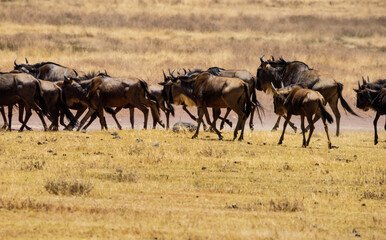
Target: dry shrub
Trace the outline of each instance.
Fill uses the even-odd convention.
[[[381,200],[385,199],[385,195],[384,192],[379,192],[367,190],[365,192],[364,190],[363,197],[365,199]]]
[[[269,203],[270,207],[270,211],[281,212],[295,212],[304,210],[304,208],[303,203],[296,200],[292,201],[290,201],[286,199],[282,200],[276,201],[272,200]]]
[[[123,173],[122,171],[118,171],[115,173],[100,174],[95,177],[101,180],[107,180],[117,182],[130,182],[134,183],[138,181],[139,177],[139,175],[135,173],[130,172],[128,173]]]
[[[44,186],[47,191],[51,194],[60,195],[71,195],[80,196],[87,195],[93,188],[93,186],[91,182],[80,180],[69,180],[58,179],[54,180],[48,180]]]
[[[38,202],[29,198],[22,200],[13,198],[11,199],[0,199],[0,209],[13,210],[23,210],[30,209],[38,211],[48,211],[52,209],[54,207],[50,204],[39,202]]]
[[[31,171],[38,170],[42,170],[45,164],[45,161],[39,162],[41,161],[32,161],[32,160],[28,162],[22,162],[20,168],[22,170],[27,170]]]

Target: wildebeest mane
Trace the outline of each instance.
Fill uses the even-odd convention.
[[[290,64],[295,63],[302,64],[306,66],[308,70],[312,70],[306,63],[299,61],[292,61],[288,62],[283,59],[284,58],[278,58],[280,59],[275,61],[269,60],[268,59],[268,63],[273,67],[286,67]]]

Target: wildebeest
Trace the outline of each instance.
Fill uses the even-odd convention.
[[[168,82],[161,82],[160,85],[167,86],[173,86],[173,90],[177,89],[181,91],[181,95],[185,96],[186,100],[196,105],[199,110],[198,126],[196,131],[192,138],[197,138],[201,122],[204,114],[208,123],[210,123],[213,129],[218,135],[220,140],[223,138],[221,134],[210,120],[209,114],[207,108],[209,107],[217,109],[224,108],[231,108],[238,116],[238,121],[234,132],[234,136],[233,140],[236,139],[238,131],[241,130],[239,140],[243,139],[244,128],[246,119],[249,115],[251,111],[251,103],[248,86],[245,82],[240,79],[215,76],[209,72],[203,72],[194,77],[180,76],[171,78]]]
[[[354,89],[354,90],[357,94],[357,107],[364,110],[365,111],[369,111],[367,110],[372,109],[376,111],[376,115],[373,122],[374,128],[374,145],[378,144],[377,124],[379,117],[386,114],[386,88],[382,88],[381,90],[377,90],[366,88],[362,89]],[[386,122],[385,124],[385,131],[386,129]]]
[[[64,79],[64,75],[68,75],[66,76],[75,78],[76,77],[82,80],[85,79],[89,79],[93,77],[81,71],[78,71],[72,68],[66,67],[56,63],[52,62],[45,62],[37,63],[32,65],[28,64],[28,62],[26,59],[26,64],[17,64],[15,58],[14,65],[14,70],[30,74],[36,78],[43,80],[54,82],[63,81]]]
[[[157,119],[160,125],[164,127],[164,125],[160,119],[157,107],[157,99],[149,93],[147,84],[142,80],[133,77],[123,78],[117,78],[101,76],[98,76],[92,79],[80,82],[76,81],[72,78],[65,77],[65,80],[62,84],[62,88],[65,94],[67,102],[71,101],[80,102],[88,106],[89,110],[85,117],[81,121],[78,129],[79,131],[91,115],[96,112],[100,118],[101,128],[107,128],[103,112],[104,108],[119,107],[123,107],[129,104],[141,110],[144,114],[144,128],[147,128],[148,111],[148,107],[152,108],[153,111],[157,113]],[[71,95],[67,95],[68,92]]]
[[[299,86],[294,86],[293,88],[280,90],[276,90],[274,85],[272,83],[272,90],[274,94],[274,110],[278,115],[282,115],[287,114],[287,116],[283,127],[283,131],[278,144],[282,144],[286,127],[291,118],[292,115],[300,115],[301,119],[301,126],[303,137],[303,142],[302,146],[306,148],[309,144],[312,135],[315,128],[314,126],[314,122],[312,119],[313,115],[318,115],[322,119],[327,137],[328,143],[328,148],[331,149],[331,143],[328,132],[328,127],[326,123],[326,119],[330,123],[334,122],[331,116],[324,107],[325,101],[323,97],[319,92],[312,90],[303,88]],[[304,124],[304,118],[307,118],[310,128],[310,130],[307,142],[306,141],[305,133],[306,131]]]
[[[338,101],[339,99],[344,109],[353,115],[358,116],[351,108],[342,96],[343,84],[337,82],[332,78],[323,74],[316,70],[312,69],[306,64],[303,62],[297,61],[287,62],[281,58],[277,61],[271,60],[263,60],[263,56],[259,57],[261,63],[257,70],[256,79],[257,79],[256,88],[266,92],[271,92],[271,83],[273,83],[276,88],[280,88],[282,81],[286,87],[295,84],[299,85],[305,88],[311,89],[320,92],[333,111],[336,119],[336,136],[339,136],[340,126],[340,118],[341,116],[338,107]],[[317,115],[314,121],[318,119]]]
[[[23,73],[0,73],[0,106],[8,106],[8,130],[11,131],[12,119],[12,106],[16,104],[21,104],[25,107],[26,113],[25,119],[23,121],[19,131],[23,131],[29,119],[32,114],[31,109],[34,109],[37,113],[43,124],[44,130],[48,130],[44,119],[43,114],[47,114],[47,107],[45,102],[43,98],[43,94],[41,89],[41,85],[39,81],[31,75]]]
[[[374,90],[380,90],[385,87],[386,87],[386,79],[379,79],[375,81],[371,82],[370,81],[369,77],[367,77],[367,81],[365,80],[363,76],[362,77],[362,86],[358,80],[358,90],[362,90],[366,88]]]

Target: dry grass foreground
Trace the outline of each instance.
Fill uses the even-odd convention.
[[[386,210],[385,205],[385,167],[386,141],[374,147],[370,132],[343,132],[339,138],[333,137],[333,143],[341,147],[328,151],[324,132],[317,132],[307,149],[301,148],[301,135],[288,132],[283,146],[276,145],[281,132],[248,132],[244,142],[218,141],[212,133],[202,133],[197,140],[190,139],[191,133],[177,133],[161,130],[125,130],[116,132],[117,137],[106,131],[82,133],[74,132],[32,132],[16,133],[0,132],[0,239],[104,239],[108,238],[127,239],[242,239],[352,239],[356,237],[363,239],[385,239]],[[225,132],[225,139],[231,139],[232,132]],[[382,131],[380,138],[385,140],[386,136]],[[156,141],[160,146],[153,146]]]

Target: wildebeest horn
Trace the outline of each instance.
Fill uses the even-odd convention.
[[[175,70],[174,68],[170,73],[170,69],[168,69],[169,71],[170,76],[173,78],[175,78],[173,74]]]
[[[273,56],[271,56],[273,62],[274,61],[275,61]]]
[[[263,60],[264,55],[261,55],[260,59],[261,63],[267,63],[267,61],[265,60]]]
[[[180,67],[177,71],[177,74],[180,75],[180,71],[181,69]]]
[[[363,85],[366,85],[366,82],[363,76],[362,77]]]
[[[29,64],[28,60],[26,59],[28,58],[25,58],[26,64]]]
[[[284,84],[281,80],[281,88],[284,89]]]
[[[370,83],[370,80],[368,75],[367,78],[367,82]]]
[[[165,73],[164,70],[162,70],[164,78],[164,81],[167,81],[167,78]]]
[[[73,70],[76,75],[77,78],[79,76],[76,70],[74,68]]]
[[[105,75],[108,76],[106,69],[105,70]]]
[[[358,79],[358,89],[360,89],[360,83]]]
[[[16,66],[20,66],[16,63],[16,59],[15,57],[14,64]]]
[[[272,90],[274,94],[278,94],[275,87],[273,83],[271,81],[271,84]]]
[[[184,74],[185,76],[187,72],[185,68],[183,68],[184,72]]]

